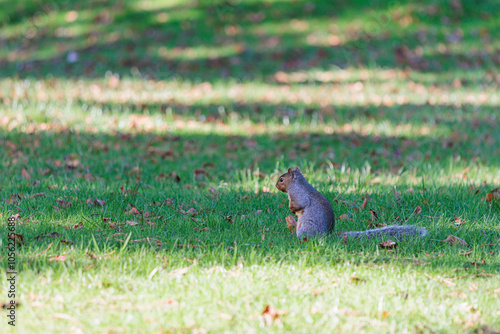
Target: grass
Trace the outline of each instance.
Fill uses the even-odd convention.
[[[0,323],[0,331],[8,333],[233,332],[462,332],[491,333],[500,331],[499,202],[485,199],[500,183],[500,163],[498,34],[500,25],[496,0],[473,3],[440,1],[359,2],[249,1],[80,1],[55,1],[20,1],[0,9],[0,112],[0,226],[7,232],[7,218],[19,213],[15,231],[25,240],[16,250],[18,316],[15,329],[8,325],[6,316]],[[310,182],[330,200],[337,216],[348,215],[348,219],[336,220],[336,231],[365,230],[371,224],[414,224],[428,229],[426,239],[400,241],[397,250],[381,249],[379,240],[342,242],[336,235],[301,241],[286,230],[287,196],[273,187],[279,174],[298,164]],[[441,242],[450,234],[465,240],[470,247],[457,247]],[[0,302],[9,302],[7,280],[0,284]],[[1,253],[1,273],[5,278],[8,262],[7,251]],[[378,214],[374,223],[370,209]],[[267,305],[274,309],[262,315]],[[2,245],[9,239],[3,232]]]

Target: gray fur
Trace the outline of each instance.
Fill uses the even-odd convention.
[[[309,184],[297,167],[292,171],[293,179],[289,186],[287,191],[290,203],[294,202],[296,213],[298,217],[296,233],[298,238],[308,237],[312,237],[316,235],[331,234],[334,230],[335,218],[333,209],[330,202],[320,193]],[[399,225],[390,226],[364,231],[354,231],[342,233],[341,236],[351,237],[357,239],[365,239],[387,237],[398,239],[406,237],[424,237],[428,232],[423,228],[410,225],[405,226]],[[282,177],[288,175],[283,173]]]
[[[363,231],[354,231],[342,233],[341,236],[351,237],[355,239],[366,239],[374,238],[391,237],[397,239],[401,239],[405,237],[425,237],[427,233],[426,228],[418,227],[411,225],[404,226],[400,225],[392,225],[390,226],[374,229]]]
[[[294,178],[288,190],[289,198],[291,193],[293,195],[293,199],[299,206],[303,208],[303,212],[298,219],[297,237],[312,237],[318,234],[328,234],[334,231],[335,216],[331,204],[326,198],[307,182],[303,175],[297,170],[293,171]]]

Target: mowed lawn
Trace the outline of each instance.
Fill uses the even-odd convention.
[[[12,1],[0,0],[0,224],[1,232],[0,275],[8,277],[8,219],[15,219],[16,246],[16,327],[8,325],[9,281],[1,279],[0,302],[4,305],[0,327],[1,333],[259,333],[264,332],[323,333],[500,333],[500,28],[499,1],[249,1],[136,1]],[[428,229],[425,239],[398,241],[398,247],[384,250],[379,244],[387,239],[362,241],[344,240],[335,235],[301,241],[288,231],[284,218],[289,214],[287,196],[274,187],[280,174],[297,165],[312,185],[330,199],[337,217],[336,232],[410,223]],[[462,239],[466,244],[444,242],[450,235]]]

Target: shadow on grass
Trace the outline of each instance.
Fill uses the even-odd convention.
[[[334,265],[345,261],[361,264],[394,263],[402,265],[430,263],[435,268],[453,268],[466,262],[447,246],[437,241],[451,234],[462,238],[478,249],[477,254],[488,258],[488,263],[481,268],[489,272],[498,272],[498,261],[486,253],[492,248],[479,249],[479,245],[497,242],[499,234],[497,223],[499,207],[487,205],[482,197],[496,185],[476,184],[479,194],[470,193],[470,184],[461,180],[433,183],[433,176],[445,173],[454,156],[453,150],[434,151],[442,144],[431,137],[416,141],[395,137],[374,137],[355,134],[338,135],[304,134],[311,147],[302,152],[296,145],[298,135],[261,135],[250,137],[191,134],[97,134],[73,131],[24,133],[3,131],[3,167],[5,180],[0,190],[3,216],[19,212],[23,220],[16,232],[24,235],[27,246],[21,250],[21,262],[41,269],[58,265],[43,259],[34,260],[34,256],[55,241],[53,250],[68,251],[74,246],[83,255],[86,248],[93,252],[119,251],[130,233],[134,232],[125,254],[135,256],[147,250],[172,257],[179,261],[186,258],[210,265],[216,264],[233,265],[236,244],[238,257],[250,263],[262,264],[268,261],[296,262],[302,259],[311,264],[323,263]],[[348,214],[353,220],[338,220],[336,230],[364,230],[372,220],[368,209],[359,211],[362,201],[361,196],[369,193],[372,200],[367,207],[377,212],[381,223],[417,224],[429,228],[429,238],[423,241],[402,242],[399,252],[389,256],[373,254],[379,241],[360,244],[351,241],[345,244],[333,236],[324,240],[301,243],[285,229],[283,219],[288,213],[286,196],[280,193],[264,192],[262,187],[273,188],[277,175],[287,167],[299,164],[312,184],[329,198],[337,215]],[[335,155],[344,157],[347,167],[333,166],[329,157],[321,158],[331,147]],[[386,181],[387,175],[397,176],[400,197],[394,195],[393,181]],[[49,235],[54,232],[61,234],[57,238],[35,241],[37,235]],[[491,146],[477,145],[471,152],[478,148],[483,155],[490,155]],[[464,226],[455,226],[451,220],[458,215],[468,223]],[[425,183],[413,184],[413,169],[418,176],[425,176]],[[353,169],[366,167],[366,160],[373,166],[370,172],[358,173]],[[107,202],[103,208],[91,203],[96,198]],[[20,175],[23,167],[31,176],[30,182]],[[465,158],[468,152],[461,142],[459,151]],[[412,214],[417,206],[422,206],[422,216]],[[197,213],[193,216],[184,214],[191,206]],[[431,156],[425,160],[426,145],[430,145]],[[70,201],[71,207],[62,206],[57,200]],[[80,222],[84,223],[82,230],[71,227]],[[430,262],[424,257],[424,253],[432,253]],[[140,215],[129,212],[134,205]],[[61,244],[59,238],[75,244]],[[216,197],[209,187],[218,188]],[[295,158],[290,157],[291,152],[299,152]],[[442,252],[451,256],[438,258]],[[421,259],[411,259],[416,253]],[[193,172],[202,167],[204,172]],[[423,157],[412,158],[417,153]]]
[[[460,52],[430,57],[415,54],[413,49],[419,46],[431,47],[458,34],[462,45],[477,45],[479,51],[488,40],[477,37],[479,29],[500,30],[499,23],[489,16],[500,5],[492,0],[471,6],[464,4],[460,10],[451,8],[447,2],[437,3],[429,1],[412,7],[409,1],[388,2],[382,1],[357,1],[347,4],[342,1],[251,3],[241,2],[187,2],[183,5],[168,7],[166,3],[153,9],[142,9],[139,1],[100,1],[74,2],[56,0],[44,2],[41,7],[36,1],[27,1],[5,10],[2,15],[11,19],[3,27],[12,26],[27,32],[24,40],[12,36],[3,41],[7,55],[0,59],[0,76],[39,77],[91,78],[101,77],[108,71],[125,76],[138,76],[158,80],[176,78],[211,81],[230,80],[261,80],[279,71],[322,70],[350,67],[398,67],[427,72],[484,69],[498,66],[495,51],[484,50],[476,54]],[[443,17],[462,26],[459,34],[451,31],[448,37],[427,32],[444,26],[438,19]],[[326,45],[321,36],[340,34],[345,41],[337,45]],[[401,27],[401,19],[406,10],[420,28]],[[74,23],[65,22],[64,15],[74,9],[80,14]],[[49,15],[60,15],[61,19],[50,25],[38,23]],[[67,57],[70,52],[76,52],[69,63]]]

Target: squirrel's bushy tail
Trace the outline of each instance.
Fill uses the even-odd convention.
[[[363,239],[380,238],[385,237],[389,237],[397,239],[401,239],[407,237],[425,237],[427,233],[424,227],[419,227],[411,225],[404,226],[400,225],[392,225],[390,226],[374,229],[363,231],[354,231],[342,233],[340,237],[347,236],[348,238]]]

